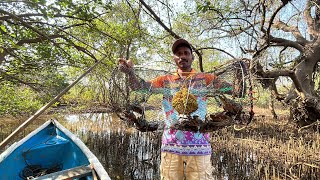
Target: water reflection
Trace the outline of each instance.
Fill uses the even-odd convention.
[[[111,122],[113,118],[114,119],[118,119],[116,117],[112,116],[114,114],[108,113],[85,113],[83,114],[69,114],[65,116],[64,115],[64,119],[70,123],[75,123],[84,120],[90,120],[94,122],[101,122],[104,118],[108,118]]]
[[[104,165],[107,171],[112,179],[150,179],[154,180],[159,179],[160,148],[161,132],[147,133],[141,133],[133,129],[129,129],[120,121],[116,115],[104,113],[106,114],[92,114],[70,115],[65,116],[65,118],[68,122],[67,126],[69,125],[73,132],[80,136],[81,138],[94,153]]]

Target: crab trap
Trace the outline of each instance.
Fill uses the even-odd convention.
[[[246,62],[241,60],[234,60],[223,64],[206,73],[192,73],[185,77],[180,77],[178,73],[140,68],[135,68],[133,73],[130,74],[121,72],[118,68],[114,69],[108,82],[109,92],[109,105],[116,114],[130,126],[134,126],[141,131],[152,131],[164,128],[173,128],[188,131],[198,131],[205,132],[212,131],[235,124],[240,124],[244,125],[249,124],[253,117],[252,104],[252,100],[250,75],[248,71],[248,66]]]

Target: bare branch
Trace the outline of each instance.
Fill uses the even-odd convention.
[[[218,48],[212,47],[206,47],[202,48],[196,49],[199,50],[211,49],[220,51],[226,54],[235,59],[236,59],[236,57],[229,53],[224,50]]]
[[[306,7],[304,11],[304,16],[308,26],[308,32],[311,36],[312,38],[317,37],[319,36],[319,32],[316,31],[315,28],[314,22],[312,17],[311,14],[311,9],[312,5],[311,4],[311,0],[308,0],[306,4]]]
[[[281,21],[278,21],[273,24],[273,27],[283,30],[285,32],[291,32],[296,39],[299,44],[304,45],[308,42],[302,35],[297,26],[290,26]]]
[[[273,45],[280,46],[291,47],[296,49],[301,52],[305,51],[304,50],[303,46],[298,43],[294,41],[291,41],[286,39],[280,38],[276,38],[272,36],[270,38],[270,42],[275,43],[277,43]]]
[[[262,7],[262,12],[261,25],[260,30],[264,33],[266,33],[266,29],[265,31],[264,26],[266,19],[266,13],[265,0],[263,0]]]
[[[277,78],[274,78],[271,83],[269,89],[270,87],[270,91],[271,90],[273,95],[275,96],[277,100],[283,100],[285,99],[285,95],[283,94],[279,94],[277,87],[275,81],[276,83]]]
[[[270,33],[271,27],[273,23],[275,17],[280,10],[284,7],[286,3],[284,3],[279,7],[278,7],[274,13],[272,15],[269,21],[269,23],[266,34],[268,45],[270,42]]]
[[[294,71],[288,69],[276,70],[265,71],[263,70],[263,66],[257,61],[255,61],[255,69],[253,70],[257,71],[255,73],[259,76],[266,79],[276,79],[280,77],[281,76],[290,77],[290,78],[293,82],[298,93],[302,98],[305,98],[305,94],[306,94],[302,87],[301,83],[296,75]],[[270,83],[269,81],[268,83]]]
[[[278,46],[291,47],[296,49],[300,52],[303,53],[304,51],[304,47],[298,43],[294,41],[291,41],[286,39],[280,38],[276,38],[272,36],[270,36],[270,42],[275,44],[267,44],[263,46],[258,50],[257,50],[253,56],[254,58],[258,56],[269,47],[272,46]]]

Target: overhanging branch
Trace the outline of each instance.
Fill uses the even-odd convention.
[[[11,81],[13,80],[17,81],[22,84],[26,85],[32,89],[38,92],[40,91],[39,89],[34,87],[32,84],[33,83],[26,82],[14,76],[10,75],[4,71],[0,69],[0,74],[2,74],[4,76],[8,77],[7,79]]]
[[[297,26],[290,26],[281,21],[278,21],[273,24],[273,27],[283,30],[284,32],[288,32],[292,33],[292,34],[296,39],[299,44],[304,45],[308,42],[307,41],[302,35]]]
[[[285,70],[275,70],[265,71],[263,70],[263,66],[257,61],[255,61],[255,68],[256,72],[255,73],[259,76],[266,79],[276,79],[282,76],[287,77],[288,77],[292,80],[295,87],[299,95],[303,98],[305,98],[306,94],[306,92],[304,91],[302,86],[298,78],[293,70],[283,69]]]
[[[236,59],[236,57],[229,53],[224,50],[218,48],[212,47],[206,47],[202,48],[196,49],[199,50],[211,49],[220,51],[228,55],[234,59]]]

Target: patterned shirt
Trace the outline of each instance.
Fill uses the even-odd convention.
[[[207,86],[215,80],[217,80],[215,75],[204,73],[198,73],[194,70],[192,70],[187,78],[183,78],[178,75],[178,73],[161,76],[154,79],[150,81],[153,91],[157,91],[163,95],[162,105],[165,117],[165,126],[164,131],[162,137],[162,143],[161,152],[168,152],[183,155],[207,155],[211,154],[210,136],[209,133],[203,133],[197,132],[185,131],[169,128],[178,121],[179,115],[177,111],[172,107],[172,99],[175,94],[180,90],[181,86],[186,86],[189,90],[190,93],[194,95],[197,99],[198,109],[190,115],[197,115],[202,120],[204,120],[207,112],[207,101],[206,92]]]

